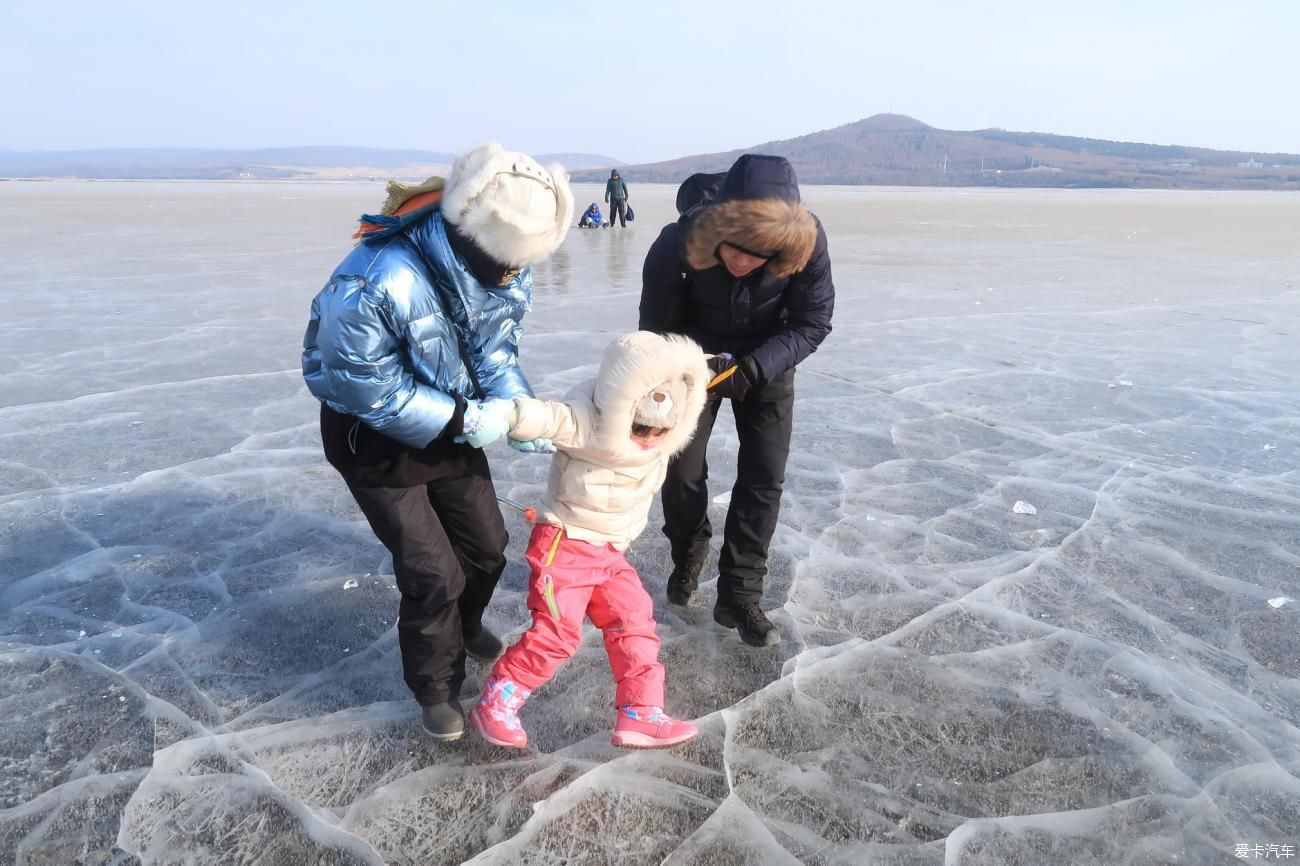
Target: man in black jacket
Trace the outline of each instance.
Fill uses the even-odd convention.
[[[748,154],[739,158],[721,181],[714,198],[689,208],[676,223],[666,226],[647,254],[643,270],[640,329],[689,335],[715,356],[711,398],[690,445],[672,460],[663,489],[664,531],[670,542],[674,566],[666,591],[671,604],[686,605],[697,587],[711,538],[706,456],[708,441],[722,398],[730,398],[739,438],[738,470],[725,525],[714,618],[719,624],[736,628],[743,641],[756,647],[777,644],[781,637],[760,607],[770,541],[776,526],[791,434],[795,366],[815,351],[831,329],[834,289],[825,233],[819,221],[801,203],[794,168],[782,157]]]

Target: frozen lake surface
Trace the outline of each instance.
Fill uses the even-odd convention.
[[[523,711],[533,745],[521,754],[487,746],[473,735],[447,746],[425,739],[399,672],[392,565],[320,453],[315,404],[301,381],[297,357],[310,299],[348,248],[357,214],[378,208],[383,185],[0,182],[0,863],[519,864],[1202,864],[1239,862],[1240,845],[1300,848],[1300,197],[1285,194],[807,188],[830,237],[838,294],[834,334],[799,373],[794,445],[765,601],[785,638],[777,648],[755,651],[711,623],[712,580],[684,614],[662,602],[668,559],[656,518],[630,555],[656,599],[671,712],[700,719],[700,740],[672,752],[626,753],[608,746],[613,688],[598,632]],[[575,231],[537,277],[522,362],[540,396],[556,396],[592,373],[609,338],[635,327],[642,255],[672,211],[673,188],[632,186],[638,219],[629,230]],[[511,564],[488,613],[491,626],[513,637],[525,626],[524,523],[509,513]],[[547,458],[490,449],[500,494],[532,502],[544,485]],[[713,494],[722,503],[734,477],[735,434],[721,421],[712,443]],[[471,661],[465,696],[475,695],[483,669]],[[579,208],[601,195],[579,186]]]

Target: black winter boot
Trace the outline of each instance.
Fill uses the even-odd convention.
[[[690,601],[693,594],[698,588],[698,578],[702,570],[703,564],[676,565],[667,582],[666,598],[671,605],[686,606]]]
[[[505,646],[501,640],[484,627],[480,627],[479,631],[471,637],[467,635],[464,639],[465,650],[468,654],[481,661],[487,663],[495,662],[505,652]]]
[[[458,701],[422,706],[422,727],[429,735],[438,740],[448,742],[460,739],[464,732],[465,723],[464,716]]]
[[[713,615],[716,623],[727,628],[735,628],[743,642],[750,646],[763,647],[779,644],[781,637],[779,632],[761,609],[757,601],[734,605],[720,600],[714,607]]]

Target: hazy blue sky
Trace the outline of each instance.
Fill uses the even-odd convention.
[[[0,149],[55,149],[143,146],[239,147],[334,144],[455,150],[492,138],[524,151],[594,151],[632,162],[747,146],[827,128],[891,109],[946,129],[1005,128],[1137,141],[1300,153],[1299,0],[1095,0],[1004,2],[693,0],[566,2],[382,2],[245,2],[89,2],[0,0]]]

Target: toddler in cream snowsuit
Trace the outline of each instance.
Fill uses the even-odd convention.
[[[516,714],[531,692],[546,681],[579,647],[584,616],[601,629],[616,685],[616,720],[612,744],[629,748],[666,748],[693,738],[699,731],[689,722],[676,720],[664,714],[663,679],[651,599],[623,552],[646,527],[652,500],[664,481],[670,457],[688,444],[705,403],[709,372],[703,350],[688,338],[636,331],[608,346],[596,379],[579,386],[561,403],[524,397],[484,405],[503,414],[513,439],[550,439],[557,450],[551,466],[546,496],[525,555],[531,569],[527,602],[533,624],[495,664],[469,720],[490,743],[523,748],[528,738]]]

